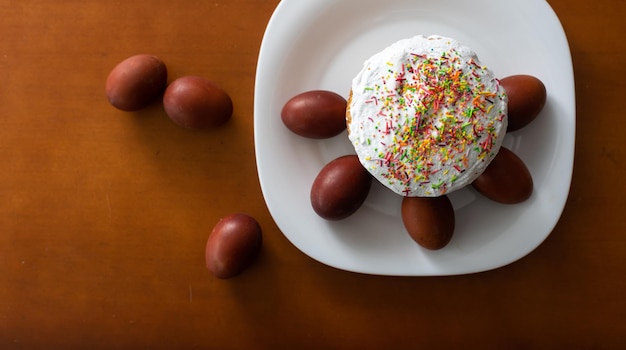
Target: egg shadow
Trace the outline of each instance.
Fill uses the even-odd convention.
[[[558,106],[550,95],[548,95],[544,108],[535,119],[529,124],[518,130],[506,134],[503,145],[515,153],[524,163],[531,173],[535,187],[541,187],[548,173],[553,170],[552,167],[555,159],[558,155],[556,150],[560,147],[559,142],[565,139],[559,127],[559,120],[564,113],[563,109]]]

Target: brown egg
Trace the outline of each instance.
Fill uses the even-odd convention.
[[[304,137],[316,139],[320,139],[329,138],[338,135],[346,129],[345,112],[346,114],[347,101],[341,96],[333,92],[321,90],[315,90],[302,93],[291,98],[284,106],[281,113],[281,117],[283,122],[288,129],[297,134]]]
[[[448,197],[444,195],[437,197],[404,197],[402,202],[401,211],[403,223],[410,236],[421,246],[430,250],[437,250],[446,246],[452,238],[455,227],[455,215],[453,207]]]
[[[513,75],[500,80],[501,85],[505,90],[508,96],[508,124],[507,131],[515,131],[527,125],[535,119],[544,107],[546,100],[546,89],[544,85],[538,78],[528,75]]]
[[[167,70],[163,61],[159,58],[155,56],[146,54],[140,54],[128,58],[118,64],[110,73],[107,78],[106,83],[105,90],[108,101],[115,107],[121,110],[128,111],[133,111],[138,110],[159,99],[162,95],[167,82]]]
[[[319,216],[328,220],[338,220],[346,218],[356,212],[364,202],[370,190],[372,181],[372,177],[362,165],[356,155],[347,155],[338,158],[328,163],[320,172],[314,181],[311,189],[310,196],[311,203],[314,210]]]
[[[207,241],[205,252],[206,264],[209,271],[215,276],[219,278],[225,279],[233,277],[239,274],[249,266],[257,256],[261,248],[262,242],[262,231],[260,226],[256,220],[247,214],[237,213],[222,218],[214,227]]]
[[[193,129],[206,129],[218,126],[229,120],[233,112],[233,105],[231,99],[227,93],[217,85],[208,79],[196,76],[186,76],[174,80],[167,88],[163,97],[164,109],[172,121],[181,126]]]
[[[521,159],[511,151],[503,147],[501,147],[498,153],[494,158],[486,169],[472,184],[476,190],[486,197],[503,204],[514,204],[522,202],[528,199],[531,195],[533,191],[533,182],[531,174]]]

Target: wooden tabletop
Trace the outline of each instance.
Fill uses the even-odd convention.
[[[253,104],[256,63],[263,32],[279,0],[184,1],[28,1],[0,2],[0,316],[0,348],[144,348],[279,349],[305,345],[316,349],[501,348],[615,348],[626,345],[626,194],[623,178],[626,155],[624,144],[625,112],[626,2],[611,0],[549,0],[562,23],[570,43],[576,83],[577,109],[576,153],[571,192],[561,219],[549,237],[532,253],[511,265],[478,274],[443,277],[390,277],[365,275],[333,269],[310,258],[293,246],[277,228],[264,202],[256,171],[253,131]],[[137,53],[152,53],[165,59],[171,77],[202,75],[218,82],[231,96],[236,110],[231,121],[214,131],[190,131],[172,123],[158,104],[136,113],[122,112],[109,105],[103,91],[107,75],[120,60]],[[252,214],[263,228],[263,251],[253,266],[232,280],[221,280],[210,275],[204,264],[204,247],[211,229],[220,218],[235,211]]]

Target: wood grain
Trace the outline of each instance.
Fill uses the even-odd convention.
[[[362,275],[337,270],[313,261],[288,242],[275,225],[265,205],[256,174],[253,139],[253,101],[256,61],[264,29],[279,0],[183,1],[8,1],[0,2],[0,251],[0,349],[71,348],[183,348],[240,349],[313,348],[323,349],[442,348],[565,348],[608,349],[626,346],[626,236],[624,171],[626,118],[623,111],[626,2],[608,0],[549,0],[565,29],[571,48],[575,73],[577,101],[577,140],[573,182],[564,214],[549,238],[528,256],[509,266],[471,276],[404,278]],[[189,132],[170,122],[159,105],[134,113],[117,111],[108,104],[103,92],[106,76],[116,63],[135,53],[153,53],[166,60],[171,77],[193,74],[212,78],[231,94],[235,107],[233,119],[219,131]],[[204,247],[210,230],[219,218],[238,210],[256,216],[264,230],[264,248],[256,265],[235,279],[224,281],[211,277],[204,265]]]

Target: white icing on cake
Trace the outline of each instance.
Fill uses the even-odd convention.
[[[349,137],[362,164],[380,182],[400,195],[432,197],[446,194],[466,186],[482,173],[500,148],[507,126],[507,95],[492,72],[480,63],[475,52],[453,39],[437,36],[418,36],[399,41],[368,59],[352,83],[351,97],[347,112]]]

